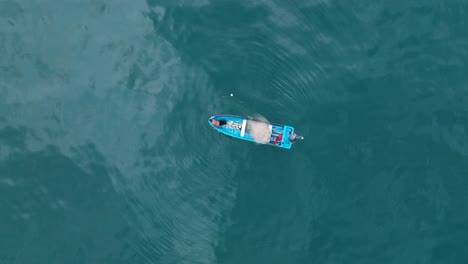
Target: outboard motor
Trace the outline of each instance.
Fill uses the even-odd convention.
[[[294,133],[291,133],[289,137],[289,139],[291,143],[296,143],[294,142],[302,140],[305,138],[302,136],[300,136]]]

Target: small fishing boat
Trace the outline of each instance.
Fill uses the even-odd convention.
[[[244,140],[273,146],[287,149],[291,148],[292,144],[300,140],[305,139],[301,136],[299,136],[294,133],[294,127],[266,122],[258,120],[250,119],[238,116],[228,115],[211,116],[208,121],[209,125],[219,132],[232,137]]]

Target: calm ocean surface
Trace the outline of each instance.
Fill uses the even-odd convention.
[[[336,263],[371,264],[468,263],[468,2],[456,0],[396,1],[276,0],[148,0],[124,1],[84,0],[0,0],[0,264],[21,263],[159,263],[230,263]],[[287,150],[241,141],[221,135],[207,125],[207,118],[216,114],[263,116],[272,122],[292,125],[305,139]]]

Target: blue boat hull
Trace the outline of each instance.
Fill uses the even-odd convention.
[[[293,143],[289,140],[289,135],[294,134],[294,127],[283,125],[270,123],[266,123],[238,116],[226,115],[220,115],[218,116],[213,116],[209,118],[208,122],[210,126],[219,132],[229,136],[243,140],[264,144],[287,149],[290,149]],[[259,142],[253,138],[250,133],[249,126],[251,127],[253,123],[260,123],[268,127],[269,131],[265,136],[265,141]],[[226,123],[218,127],[212,124],[212,119]]]

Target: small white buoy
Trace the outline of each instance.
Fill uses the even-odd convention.
[[[232,93],[230,94],[231,98],[234,94]]]

